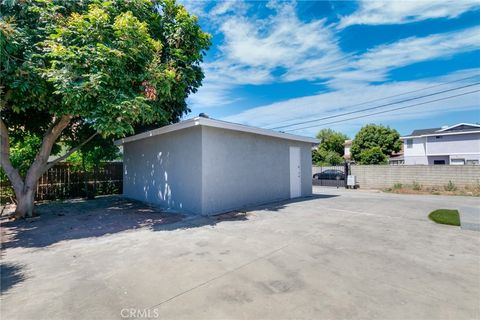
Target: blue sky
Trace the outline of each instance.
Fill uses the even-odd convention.
[[[362,126],[369,123],[383,124],[395,128],[402,134],[408,134],[414,129],[436,127],[463,122],[480,122],[480,93],[468,93],[480,89],[480,84],[402,103],[396,102],[480,82],[480,1],[461,0],[457,1],[296,1],[210,1],[182,0],[182,4],[192,13],[198,16],[202,28],[213,35],[213,44],[203,64],[206,77],[199,91],[187,99],[193,115],[204,112],[214,118],[266,128],[275,128],[290,133],[313,136],[321,129],[329,127],[353,137]],[[353,117],[453,96],[459,96],[396,111],[348,120]],[[389,103],[397,103],[388,107],[337,117],[340,114]],[[301,125],[292,124],[329,117],[330,118]]]

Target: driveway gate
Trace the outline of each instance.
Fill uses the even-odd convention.
[[[337,166],[313,166],[312,170],[313,176],[313,185],[337,187],[346,187],[346,179],[348,175],[348,164],[345,164]]]

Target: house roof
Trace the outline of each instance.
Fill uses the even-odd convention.
[[[403,139],[415,137],[435,136],[440,135],[461,134],[477,132],[480,132],[480,124],[460,123],[455,125],[438,128],[422,129],[414,130],[410,135],[401,137]]]
[[[442,128],[431,128],[427,129],[423,129],[413,130],[410,136],[420,136],[422,135],[435,133],[437,131],[441,129]]]
[[[314,138],[290,134],[279,132],[272,130],[238,124],[204,117],[197,117],[169,125],[135,135],[114,141],[115,145],[120,145],[138,140],[145,139],[151,137],[188,128],[196,126],[203,126],[250,133],[272,137],[289,140],[318,144],[319,140]]]

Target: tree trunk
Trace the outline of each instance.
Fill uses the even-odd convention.
[[[34,207],[35,189],[29,189],[25,192],[21,192],[20,194],[16,194],[17,204],[14,216],[17,218],[28,217],[34,216],[33,215]]]
[[[20,218],[33,215],[35,191],[38,181],[41,176],[49,167],[48,158],[51,152],[52,146],[59,137],[61,133],[68,125],[73,116],[65,115],[54,120],[43,137],[42,144],[33,162],[28,171],[23,181],[17,169],[13,167],[10,161],[9,132],[5,124],[0,118],[0,163],[11,183],[17,199],[17,206],[15,212],[15,217]]]
[[[54,144],[60,136],[62,132],[69,124],[74,115],[64,115],[58,118],[54,117],[53,121],[43,137],[42,144],[33,162],[28,171],[24,181],[16,168],[14,168],[10,161],[9,131],[3,121],[0,117],[0,163],[11,183],[17,199],[17,205],[15,213],[15,217],[19,218],[33,215],[35,194],[38,181],[42,175],[55,164],[63,160],[94,138],[98,134],[95,133],[76,147],[71,149],[64,155],[51,162],[47,162]]]

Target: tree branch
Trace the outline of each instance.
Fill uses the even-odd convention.
[[[10,160],[10,156],[9,137],[8,130],[5,124],[0,117],[0,165],[4,170],[11,183],[13,188],[16,193],[23,189],[24,184],[20,175],[17,169],[13,167]]]
[[[26,175],[24,188],[31,188],[36,185],[37,182],[41,175],[46,171],[46,167],[52,148],[54,144],[61,134],[63,130],[67,127],[73,117],[72,115],[64,115],[59,118],[54,120],[45,134],[43,138],[42,144],[36,156],[34,161],[30,167]]]
[[[92,135],[87,139],[75,147],[69,150],[67,153],[60,157],[50,162],[48,162],[47,166],[47,170],[49,169],[59,162],[67,158],[72,154],[94,138],[94,137],[98,135],[98,133],[95,133]]]

